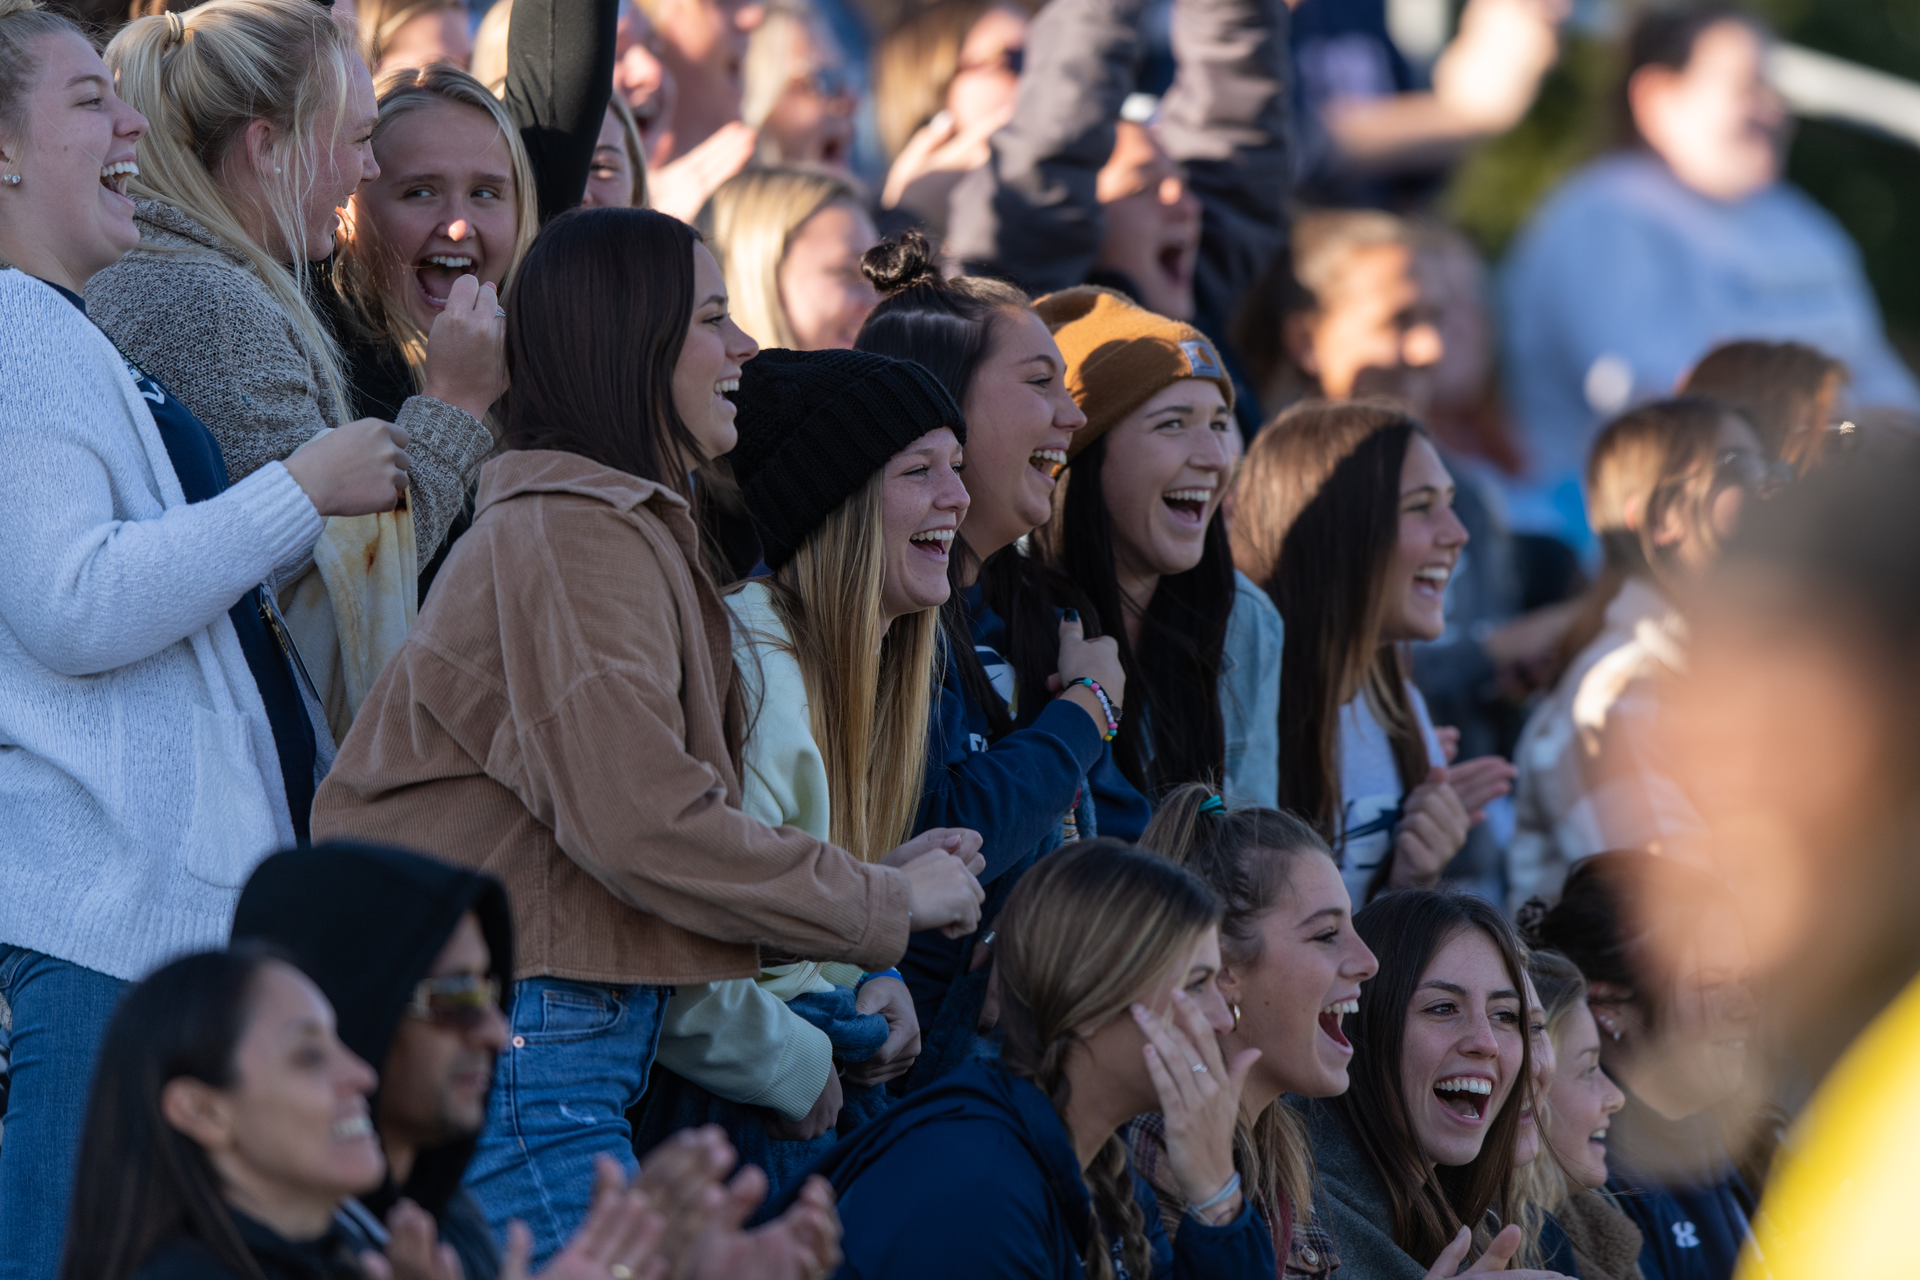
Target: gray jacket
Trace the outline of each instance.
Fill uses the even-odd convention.
[[[1145,0],[1051,0],[1033,22],[1014,120],[992,136],[992,160],[960,181],[951,198],[948,249],[971,269],[1005,274],[1036,295],[1085,282],[1101,245],[1105,225],[1095,191],[1097,174],[1111,156],[1121,104],[1133,89]],[[1287,244],[1285,203],[1288,192],[1288,8],[1283,0],[1174,0],[1171,36],[1178,66],[1174,84],[1162,101],[1158,137],[1170,154],[1186,166],[1189,185],[1203,205],[1202,236],[1195,277],[1196,325],[1218,339],[1242,296]]]
[[[1400,1249],[1391,1235],[1392,1210],[1386,1187],[1345,1120],[1324,1102],[1289,1100],[1305,1114],[1315,1162],[1325,1195],[1327,1214],[1322,1220],[1334,1238],[1340,1259],[1339,1280],[1423,1280],[1429,1268]]]

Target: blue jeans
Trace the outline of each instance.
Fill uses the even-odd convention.
[[[610,1153],[631,1173],[636,1169],[626,1112],[641,1099],[657,1048],[662,1017],[672,987],[595,985],[542,977],[515,982],[509,1045],[498,1057],[485,1127],[465,1180],[502,1240],[509,1219],[523,1220],[534,1234],[533,1269],[537,1271],[565,1244],[586,1216],[591,1203],[595,1155]]]
[[[101,973],[24,948],[0,944],[0,996],[11,1011],[11,1087],[0,1145],[0,1280],[56,1280],[60,1267],[71,1189],[99,1044],[119,998],[130,984]]]

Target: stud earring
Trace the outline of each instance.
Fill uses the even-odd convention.
[[[1240,1005],[1236,1002],[1230,1002],[1229,1006],[1232,1017],[1233,1029],[1237,1030],[1240,1024],[1242,1015]]]
[[[8,173],[4,174],[0,174],[0,181],[12,186],[18,186],[22,181],[22,176],[16,173]]]

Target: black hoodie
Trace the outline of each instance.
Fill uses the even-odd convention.
[[[503,1011],[513,970],[511,917],[504,887],[496,880],[419,855],[371,845],[333,842],[272,855],[255,870],[238,901],[232,937],[264,939],[286,950],[333,1004],[341,1042],[380,1072],[414,992],[469,910],[474,911],[491,954],[492,974],[500,980]],[[500,1265],[498,1249],[476,1204],[460,1185],[477,1141],[478,1134],[419,1152],[405,1186],[390,1183],[360,1200],[380,1220],[399,1197],[411,1198],[439,1220],[442,1240],[459,1252],[467,1280],[493,1280]],[[348,1222],[373,1237],[364,1214]]]

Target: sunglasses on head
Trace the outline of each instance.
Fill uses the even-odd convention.
[[[499,1008],[500,985],[495,978],[463,974],[440,978],[424,979],[417,984],[407,1011],[409,1015],[434,1024],[464,1031],[477,1027]]]

